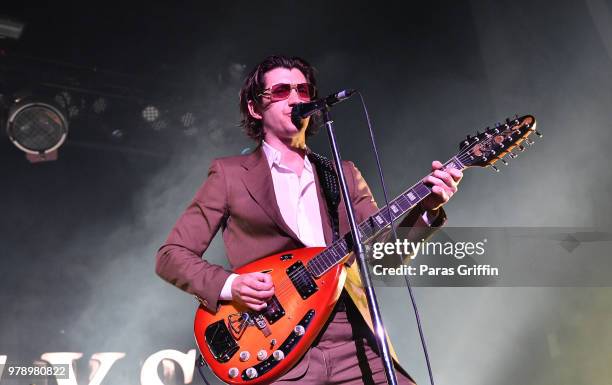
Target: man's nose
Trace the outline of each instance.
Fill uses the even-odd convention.
[[[288,104],[292,106],[296,104],[302,103],[295,88],[292,88],[289,95],[288,100]]]

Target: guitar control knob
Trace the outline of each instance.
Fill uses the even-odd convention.
[[[247,351],[241,351],[239,357],[240,361],[244,362],[249,360],[250,358],[250,353]]]
[[[234,367],[233,367],[229,369],[228,374],[230,378],[235,378],[239,375],[239,371],[238,368]]]
[[[249,379],[253,379],[257,377],[258,375],[257,370],[252,367],[250,367],[246,369],[246,375]]]
[[[280,350],[277,350],[273,352],[273,357],[276,361],[280,361],[285,358],[285,356],[284,352]]]
[[[265,360],[268,356],[268,354],[266,350],[262,349],[257,354],[257,358],[260,362],[261,361]]]
[[[296,325],[294,328],[294,332],[297,336],[301,336],[305,334],[305,328],[301,325]]]

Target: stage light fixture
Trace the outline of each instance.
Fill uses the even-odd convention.
[[[12,106],[9,111],[7,123],[7,134],[15,146],[26,153],[26,157],[32,162],[51,160],[57,159],[57,149],[65,142],[68,132],[68,120],[61,108],[49,102],[23,100]]]
[[[72,96],[69,92],[63,91],[55,96],[55,100],[68,114],[68,118],[76,118],[79,114],[80,110]],[[81,103],[81,107],[85,106],[84,105],[84,101],[82,99]]]
[[[159,109],[154,106],[149,105],[143,109],[142,114],[143,119],[148,122],[154,122],[159,118],[160,114]]]
[[[99,97],[93,102],[92,107],[93,111],[97,114],[101,114],[102,113],[106,110],[107,106],[107,102],[105,98],[101,97]]]
[[[15,20],[11,20],[4,17],[0,17],[0,39],[7,38],[15,39],[15,40],[19,39],[22,33],[24,28],[24,24]]]
[[[167,122],[164,120],[158,120],[152,123],[152,128],[156,131],[160,131],[164,129],[168,126]]]
[[[180,119],[182,123],[184,128],[190,128],[195,122],[195,116],[190,112],[186,112],[188,113],[183,114]]]

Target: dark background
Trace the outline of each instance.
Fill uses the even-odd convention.
[[[496,175],[487,170],[467,170],[458,195],[446,206],[451,226],[584,226],[610,231],[612,176],[606,149],[612,144],[610,117],[612,97],[612,4],[606,0],[562,1],[471,1],[396,2],[318,1],[127,3],[56,2],[0,5],[0,14],[27,23],[19,41],[0,40],[0,92],[6,100],[25,91],[50,98],[66,91],[78,113],[71,121],[69,136],[56,161],[31,165],[6,136],[0,142],[0,237],[3,253],[0,274],[0,352],[11,360],[32,361],[45,352],[83,352],[82,373],[92,352],[123,351],[128,356],[114,366],[104,383],[139,384],[139,366],[146,357],[161,349],[189,350],[194,346],[191,334],[193,300],[154,276],[154,253],[204,178],[213,157],[236,154],[252,144],[238,128],[238,91],[245,73],[267,55],[278,53],[306,57],[318,70],[322,95],[344,88],[359,88],[365,96],[374,123],[389,190],[393,196],[426,174],[433,159],[449,159],[465,135],[517,114],[534,114],[545,137]],[[612,294],[608,288],[421,288],[417,290],[438,382],[458,384],[607,384],[610,379]],[[404,288],[381,288],[387,323],[403,362],[421,385],[428,381]],[[382,200],[360,105],[356,99],[338,106],[333,112],[344,158],[353,159],[369,181],[377,199]],[[142,120],[141,111],[146,105],[157,105],[167,126],[157,129]],[[314,150],[327,153],[325,134],[311,140]],[[223,263],[223,249],[216,243],[209,252],[210,259]],[[102,114],[93,113],[93,102],[103,96],[108,106]],[[196,117],[193,127],[184,128],[179,118],[189,111]]]

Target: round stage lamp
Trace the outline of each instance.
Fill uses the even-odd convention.
[[[45,160],[46,155],[50,155],[56,157],[56,151],[64,142],[67,136],[68,130],[68,122],[64,113],[56,107],[50,104],[42,102],[27,102],[13,107],[9,113],[7,125],[7,133],[11,141],[20,149],[28,155],[41,158],[37,160]],[[33,160],[32,156],[28,156],[28,159]]]

